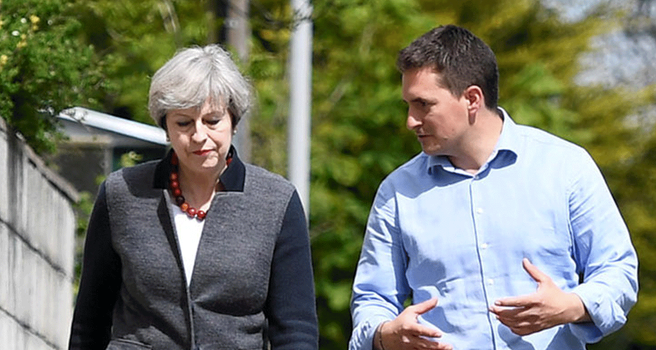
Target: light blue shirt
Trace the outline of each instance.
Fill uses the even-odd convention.
[[[497,144],[487,163],[474,175],[454,167],[447,158],[420,154],[391,173],[381,184],[371,210],[354,284],[351,309],[354,328],[348,349],[371,349],[375,330],[381,322],[394,319],[404,308],[403,303],[408,297],[415,304],[435,297],[439,299],[437,307],[418,318],[421,324],[437,326],[445,334],[440,340],[452,344],[456,350],[494,349],[585,349],[585,343],[595,342],[622,326],[637,297],[637,257],[625,224],[597,166],[584,149],[540,130],[515,124],[502,109],[504,116],[503,129]],[[521,266],[524,256],[565,291],[577,293],[594,322],[558,326],[524,337],[513,333],[487,310],[497,299],[534,293],[538,285]]]

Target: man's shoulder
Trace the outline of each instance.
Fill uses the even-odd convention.
[[[527,142],[547,148],[557,148],[563,151],[568,150],[572,152],[585,152],[585,150],[580,146],[573,142],[544,130],[532,126],[524,125],[517,125],[517,134]]]
[[[399,166],[390,173],[388,177],[393,176],[405,176],[413,174],[415,175],[427,171],[428,163],[428,158],[429,156],[422,152],[414,156],[410,159],[404,163]]]
[[[395,188],[404,187],[409,184],[420,179],[424,175],[428,175],[428,164],[429,156],[422,152],[421,152],[399,166],[386,176],[381,183],[381,187],[390,187]]]
[[[544,130],[529,126],[522,125],[518,125],[517,134],[520,140],[518,146],[519,156],[524,159],[539,159],[539,163],[531,162],[528,163],[541,167],[542,171],[549,168],[555,171],[563,171],[572,175],[578,172],[585,171],[588,169],[596,168],[596,163],[588,151],[583,147],[573,142]]]

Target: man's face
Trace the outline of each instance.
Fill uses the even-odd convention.
[[[403,98],[408,105],[407,128],[415,132],[424,152],[429,155],[458,156],[462,152],[463,144],[469,124],[468,103],[464,97],[455,97],[446,89],[437,85],[441,76],[430,67],[415,68],[405,71],[402,78]]]

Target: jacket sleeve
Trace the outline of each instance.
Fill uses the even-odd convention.
[[[265,312],[269,322],[269,340],[273,350],[290,349],[298,350],[311,349],[318,349],[318,324],[316,310],[316,304],[309,238],[305,215],[298,194],[294,191],[288,204],[273,254],[270,281]]]
[[[110,339],[113,308],[119,291],[121,280],[121,264],[118,256],[112,247],[108,208],[106,200],[105,184],[103,183],[100,188],[90,219],[86,236],[81,280],[74,312],[69,345],[70,350],[105,349]]]

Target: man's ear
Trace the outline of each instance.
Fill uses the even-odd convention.
[[[482,90],[479,86],[475,85],[470,85],[472,86],[467,87],[463,93],[463,97],[466,101],[468,110],[470,115],[475,114],[480,110],[485,108],[484,95]]]

